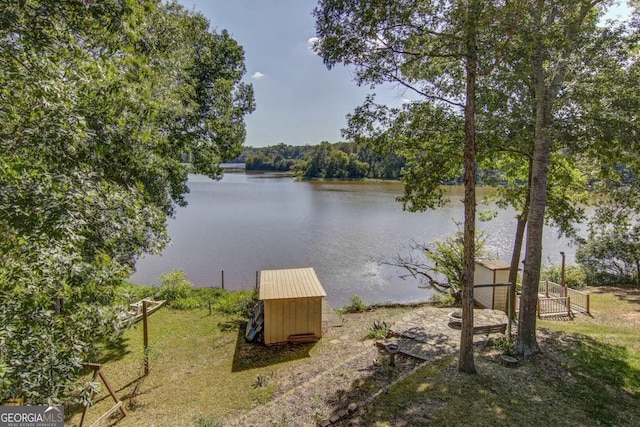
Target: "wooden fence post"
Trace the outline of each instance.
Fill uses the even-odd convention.
[[[146,377],[149,373],[149,365],[148,342],[148,334],[147,309],[147,305],[148,301],[146,299],[142,301],[143,317],[143,336],[144,358],[144,374]]]
[[[540,318],[541,312],[541,305],[540,300],[538,297],[537,304],[537,314],[538,318]]]
[[[223,290],[225,289],[224,282],[224,270],[222,270],[221,275],[221,286]]]

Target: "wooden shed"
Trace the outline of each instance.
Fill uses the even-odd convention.
[[[298,269],[264,270],[260,272],[259,285],[259,299],[264,303],[264,344],[271,344],[289,341],[302,341],[310,339],[319,339],[322,335],[322,300],[327,295],[313,268],[296,268]]]
[[[501,284],[507,284],[509,279],[510,265],[499,260],[491,259],[483,259],[475,262],[474,285]],[[476,305],[484,308],[500,310],[507,312],[508,308],[508,297],[509,287],[505,286],[497,286],[493,287],[476,287],[474,290],[474,298]]]

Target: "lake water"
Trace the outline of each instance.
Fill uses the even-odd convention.
[[[405,272],[398,268],[379,263],[379,259],[391,259],[398,254],[409,254],[412,241],[426,243],[452,235],[457,229],[455,221],[463,222],[462,188],[449,188],[452,200],[445,208],[424,213],[406,213],[394,198],[402,193],[402,184],[397,182],[343,181],[295,181],[292,177],[266,173],[253,174],[240,171],[226,173],[221,181],[213,181],[205,177],[192,175],[189,181],[188,207],[178,209],[175,219],[169,219],[168,230],[173,242],[160,256],[144,256],[138,262],[131,282],[142,284],[157,284],[160,274],[176,268],[184,270],[189,280],[200,287],[221,285],[223,270],[225,289],[252,289],[257,270],[305,267],[314,267],[328,294],[327,301],[338,307],[347,304],[351,295],[356,294],[368,303],[389,301],[406,302],[429,298],[431,291],[418,288],[417,280],[399,278]],[[490,254],[509,263],[515,228],[514,211],[500,209],[498,217],[488,222],[478,222],[478,228],[487,232]],[[565,239],[558,239],[555,229],[546,229],[543,257],[546,263],[560,263],[559,251],[565,251],[569,262],[573,260],[574,250]],[[478,209],[488,209],[480,204]]]

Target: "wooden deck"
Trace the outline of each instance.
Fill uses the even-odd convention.
[[[146,300],[142,300],[130,304],[127,311],[123,313],[123,317],[127,320],[133,322],[131,323],[136,323],[143,318],[143,301]],[[161,308],[165,302],[165,300],[159,300],[159,301],[147,299],[147,315],[149,315]]]

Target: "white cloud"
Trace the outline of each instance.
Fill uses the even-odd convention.
[[[413,100],[405,98],[402,99],[402,104],[408,104],[413,102]]]
[[[260,72],[256,72],[250,77],[253,79],[259,80],[263,78],[264,76],[264,74]]]
[[[320,40],[318,37],[310,37],[307,41],[307,45],[309,50],[315,52],[315,47],[316,43]]]

